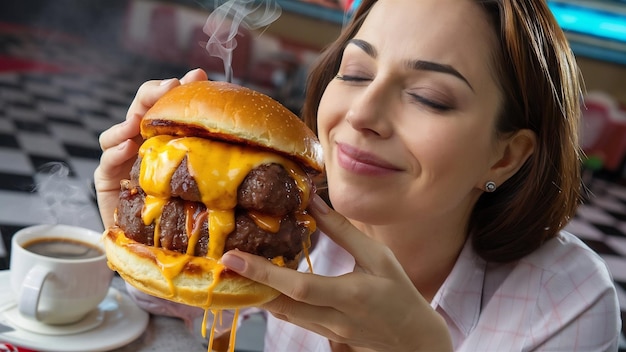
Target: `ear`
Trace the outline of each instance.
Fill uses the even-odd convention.
[[[529,129],[521,129],[505,139],[498,142],[498,153],[483,182],[478,188],[484,189],[484,184],[488,181],[494,181],[497,185],[501,185],[519,170],[536,149],[537,138],[535,133]]]

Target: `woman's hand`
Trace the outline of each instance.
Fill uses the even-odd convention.
[[[230,251],[222,259],[225,265],[244,276],[275,288],[283,294],[263,307],[275,316],[327,337],[334,342],[356,347],[364,347],[377,351],[452,351],[451,341],[444,320],[419,293],[389,248],[364,235],[345,218],[328,207],[317,195],[311,203],[311,211],[322,231],[354,256],[356,263],[355,271],[338,277],[325,277],[274,266],[264,259],[244,252]]]
[[[194,81],[207,80],[207,75],[202,69],[190,70],[182,79],[156,80],[146,82],[139,88],[135,97],[128,110],[125,121],[113,126],[101,134],[99,140],[102,151],[100,162],[94,173],[94,181],[99,209],[105,229],[113,225],[113,215],[118,202],[121,180],[128,177],[133,164],[137,157],[138,150],[143,140],[140,134],[140,121],[144,115],[162,95],[173,88],[182,84]]]

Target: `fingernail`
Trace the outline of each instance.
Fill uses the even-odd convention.
[[[201,70],[200,68],[196,68],[196,69],[191,70],[186,73],[181,79],[181,83],[188,83],[187,80],[188,80],[190,76],[194,75]]]
[[[166,79],[161,81],[159,84],[160,86],[164,86],[167,85],[173,81],[175,80],[172,78],[169,79]]]
[[[311,208],[312,206],[313,210],[319,213],[324,215],[329,213],[329,208],[328,206],[320,196],[316,194],[312,199],[311,204]]]
[[[242,272],[244,271],[246,266],[246,262],[240,257],[236,255],[228,253],[226,253],[222,258],[222,262],[225,266],[234,271],[238,272]]]

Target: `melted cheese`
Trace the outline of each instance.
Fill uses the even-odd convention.
[[[215,332],[217,329],[218,320],[221,327],[223,325],[222,321],[223,311],[221,310],[214,310],[204,309],[204,315],[202,325],[202,337],[206,339],[206,328],[209,310],[213,315],[213,319],[210,336],[208,342],[208,346],[207,351],[209,352],[213,351],[213,346],[215,338]],[[235,309],[230,331],[224,333],[229,333],[229,339],[228,352],[235,352],[236,335],[239,316],[239,309]]]
[[[193,137],[156,136],[142,143],[139,153],[142,158],[139,183],[148,196],[142,214],[143,221],[147,225],[153,222],[160,216],[163,207],[170,196],[170,184],[172,175],[186,156],[189,174],[195,179],[203,201],[209,212],[209,243],[207,256],[214,259],[219,259],[223,253],[226,236],[234,230],[234,209],[237,203],[237,191],[239,186],[250,171],[254,168],[267,163],[279,163],[291,174],[302,194],[302,199],[309,199],[310,190],[306,174],[294,163],[274,153]],[[272,228],[273,224],[266,217],[262,223]],[[195,245],[191,243],[188,252]],[[308,205],[302,202],[303,209]]]
[[[281,267],[284,267],[285,265],[284,257],[282,256],[277,256],[273,258],[272,257],[271,261],[273,264]]]
[[[235,227],[235,217],[233,209],[221,210],[209,209],[209,240],[207,256],[211,258],[218,259],[222,257],[224,250],[227,235],[234,231]]]
[[[209,341],[208,351],[210,352],[212,349],[213,342],[214,338],[214,334],[216,329],[217,317],[214,312],[214,314]],[[203,338],[206,338],[206,329],[209,310],[210,309],[206,308],[204,310],[204,314],[201,329],[201,333]]]
[[[152,224],[155,220],[159,218],[161,214],[163,206],[167,203],[167,199],[158,198],[147,194],[145,205],[142,210],[142,217],[144,225],[148,225]]]
[[[211,307],[213,289],[219,283],[221,274],[225,267],[218,261],[223,254],[226,238],[235,228],[234,210],[237,204],[237,189],[251,170],[263,164],[276,163],[282,165],[295,181],[303,200],[296,218],[299,224],[306,226],[312,234],[315,229],[315,222],[306,212],[311,190],[307,176],[299,166],[287,159],[273,153],[194,137],[155,136],[145,141],[138,152],[142,159],[139,184],[146,194],[145,204],[141,216],[145,225],[155,224],[154,244],[157,248],[160,244],[160,235],[159,222],[165,205],[171,196],[170,185],[172,176],[186,156],[188,172],[195,180],[208,214],[199,215],[192,206],[185,205],[185,228],[188,238],[187,255],[173,256],[160,251],[153,251],[157,262],[171,290],[172,296],[177,292],[173,280],[184,268],[187,264],[194,261],[195,248],[199,239],[204,216],[208,216],[209,239],[207,257],[214,260],[205,270],[212,272],[213,278],[207,298],[206,307]],[[250,216],[259,227],[269,232],[276,233],[280,227],[280,219],[250,211]],[[237,309],[231,332],[230,351],[234,351],[235,332],[238,314]],[[304,253],[312,271],[307,249],[311,241],[307,239],[304,243]],[[216,315],[209,343],[209,352],[213,343]],[[283,257],[272,259],[275,264],[284,266]],[[205,336],[207,308],[202,324],[203,336]],[[199,262],[194,262],[200,266],[208,266]]]
[[[158,198],[147,194],[145,204],[142,210],[142,218],[144,225],[148,226],[153,223],[155,224],[155,230],[153,236],[153,242],[155,246],[159,246],[160,242],[159,233],[159,225],[161,213],[163,208],[167,202],[167,199]]]
[[[213,281],[212,285],[216,285],[221,276],[221,272],[225,270],[225,266],[216,260],[209,258],[200,258],[184,254],[169,252],[164,252],[156,247],[149,247],[129,239],[125,236],[117,236],[115,240],[116,244],[121,247],[136,247],[148,252],[154,260],[167,282],[170,289],[170,293],[173,297],[176,292],[176,288],[174,284],[174,280],[183,270],[188,265],[199,267],[203,272],[212,272],[213,276]]]
[[[178,256],[166,255],[165,252],[155,251],[156,256],[156,263],[158,264],[163,275],[167,280],[168,284],[170,288],[171,297],[175,296],[176,289],[173,283],[173,279],[180,273],[189,262],[189,257],[182,255]]]

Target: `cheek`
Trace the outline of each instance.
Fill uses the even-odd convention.
[[[337,99],[338,94],[333,94],[333,84],[331,82],[325,91],[320,101],[319,106],[317,119],[318,131],[318,136],[325,150],[329,149],[328,148],[330,130],[335,126],[343,119],[344,113],[343,115],[344,108],[341,103],[341,99]]]
[[[482,131],[460,126],[435,126],[439,128],[423,129],[419,135],[407,136],[405,139],[421,176],[432,182],[444,181],[457,182],[459,178],[466,178],[468,182],[475,182],[469,179],[478,177],[484,171],[490,150],[487,144],[487,140]]]

